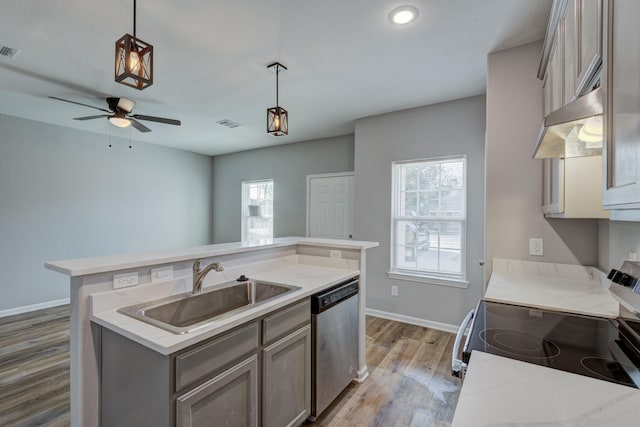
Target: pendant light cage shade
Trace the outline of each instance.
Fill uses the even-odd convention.
[[[273,136],[283,136],[288,134],[288,112],[284,108],[277,106],[278,107],[267,108],[267,132]]]
[[[267,66],[267,69],[276,74],[276,106],[267,109],[267,133],[273,136],[283,136],[288,134],[288,111],[279,106],[279,74],[287,70],[287,67],[277,62],[275,62]]]
[[[153,84],[153,46],[129,34],[126,34],[115,43],[115,81],[133,88],[140,90],[147,88]]]

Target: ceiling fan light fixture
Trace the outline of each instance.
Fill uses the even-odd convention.
[[[393,23],[399,25],[405,25],[413,21],[417,18],[418,14],[418,9],[412,6],[408,5],[404,5],[397,8],[391,11],[389,15],[389,20]]]
[[[276,62],[266,67],[276,74],[276,106],[267,109],[267,133],[273,136],[281,136],[288,135],[288,111],[279,106],[279,73],[286,71],[287,67],[277,62]]]
[[[112,124],[117,127],[124,128],[130,126],[132,122],[129,118],[127,118],[122,115],[116,115],[114,116],[108,117],[108,121]]]
[[[134,0],[133,23],[133,36],[127,33],[115,42],[115,81],[130,87],[140,90],[147,88],[153,84],[153,46],[136,37],[136,0]]]

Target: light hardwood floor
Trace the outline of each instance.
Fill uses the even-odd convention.
[[[307,427],[419,426],[432,427],[450,426],[459,392],[459,382],[450,376],[450,358],[454,335],[430,329],[372,317],[367,317],[367,362],[370,372],[369,378],[362,384],[351,384],[315,423],[306,423]],[[0,319],[0,426],[69,426],[69,307],[63,306]]]

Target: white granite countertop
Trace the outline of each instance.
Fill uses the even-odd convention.
[[[117,312],[118,308],[150,301],[168,296],[190,291],[192,286],[190,277],[171,281],[161,284],[145,285],[91,295],[91,320],[98,324],[133,340],[164,355],[170,354],[247,322],[302,299],[359,274],[357,261],[324,259],[317,257],[294,255],[275,261],[264,263],[262,267],[254,267],[250,270],[243,266],[242,272],[248,271],[251,279],[259,280],[300,287],[300,289],[283,295],[254,308],[222,318],[187,334],[178,335]],[[210,273],[209,278],[215,279],[215,273]],[[206,281],[202,291],[207,292]]]
[[[484,299],[489,301],[509,303],[537,308],[561,311],[608,318],[617,318],[619,314],[619,303],[608,290],[608,282],[604,274],[595,268],[572,265],[518,261],[514,260],[494,259],[492,274],[485,295]]]
[[[146,266],[170,263],[237,253],[248,252],[263,249],[283,247],[296,245],[353,249],[366,249],[379,246],[376,242],[296,237],[285,237],[271,239],[264,241],[250,241],[208,245],[165,251],[114,255],[59,261],[51,261],[44,264],[46,268],[71,276],[80,276],[105,272],[142,267]]]
[[[551,426],[564,427],[637,427],[640,423],[640,390],[633,388],[485,353],[473,351],[451,427],[480,427],[484,426],[535,427]]]

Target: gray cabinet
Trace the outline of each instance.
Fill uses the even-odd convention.
[[[579,97],[589,91],[602,62],[602,37],[603,31],[602,0],[557,0],[561,12],[550,25],[555,27],[552,37],[545,40],[545,52],[549,51],[548,58],[542,60],[541,67],[546,64],[539,76],[543,81],[543,99],[545,116]]]
[[[176,427],[192,427],[213,425],[216,421],[220,421],[221,425],[254,427],[258,426],[258,413],[257,409],[258,393],[258,359],[256,354],[209,380],[192,390],[176,398]]]
[[[602,208],[602,201],[600,188],[602,173],[602,159],[600,156],[580,157],[561,159],[543,159],[544,193],[543,211],[546,217],[563,218],[602,219],[609,218],[609,213]]]
[[[604,73],[607,97],[604,117],[605,141],[603,148],[604,169],[603,184],[603,204],[606,209],[617,210],[640,209],[640,47],[640,27],[637,22],[640,15],[640,1],[634,0],[605,1],[604,14],[606,28],[603,51],[605,63]],[[627,219],[617,215],[612,213],[612,219]]]
[[[550,82],[551,106],[551,111],[554,111],[563,106],[564,84],[562,54],[562,46],[557,37],[553,44],[549,64],[549,68],[548,70]]]
[[[577,77],[578,41],[578,33],[576,0],[570,0],[567,7],[565,14],[561,21],[561,32],[558,34],[563,45],[563,77],[564,81],[563,100],[563,106],[574,100],[576,96]]]
[[[101,427],[117,426],[192,427],[216,425],[241,426],[284,426],[301,424],[311,412],[311,331],[310,302],[307,298],[249,322],[219,336],[213,337],[171,355],[163,355],[105,328],[101,328],[101,386]]]
[[[578,31],[577,31],[579,47],[576,73],[577,83],[576,89],[579,94],[584,93],[587,89],[592,76],[596,73],[602,61],[602,30],[603,26],[602,15],[602,0],[577,0],[576,5],[576,12],[578,23]]]
[[[311,408],[311,328],[309,324],[265,348],[263,352],[262,418],[262,427],[273,427],[296,426],[300,424],[309,416]]]

